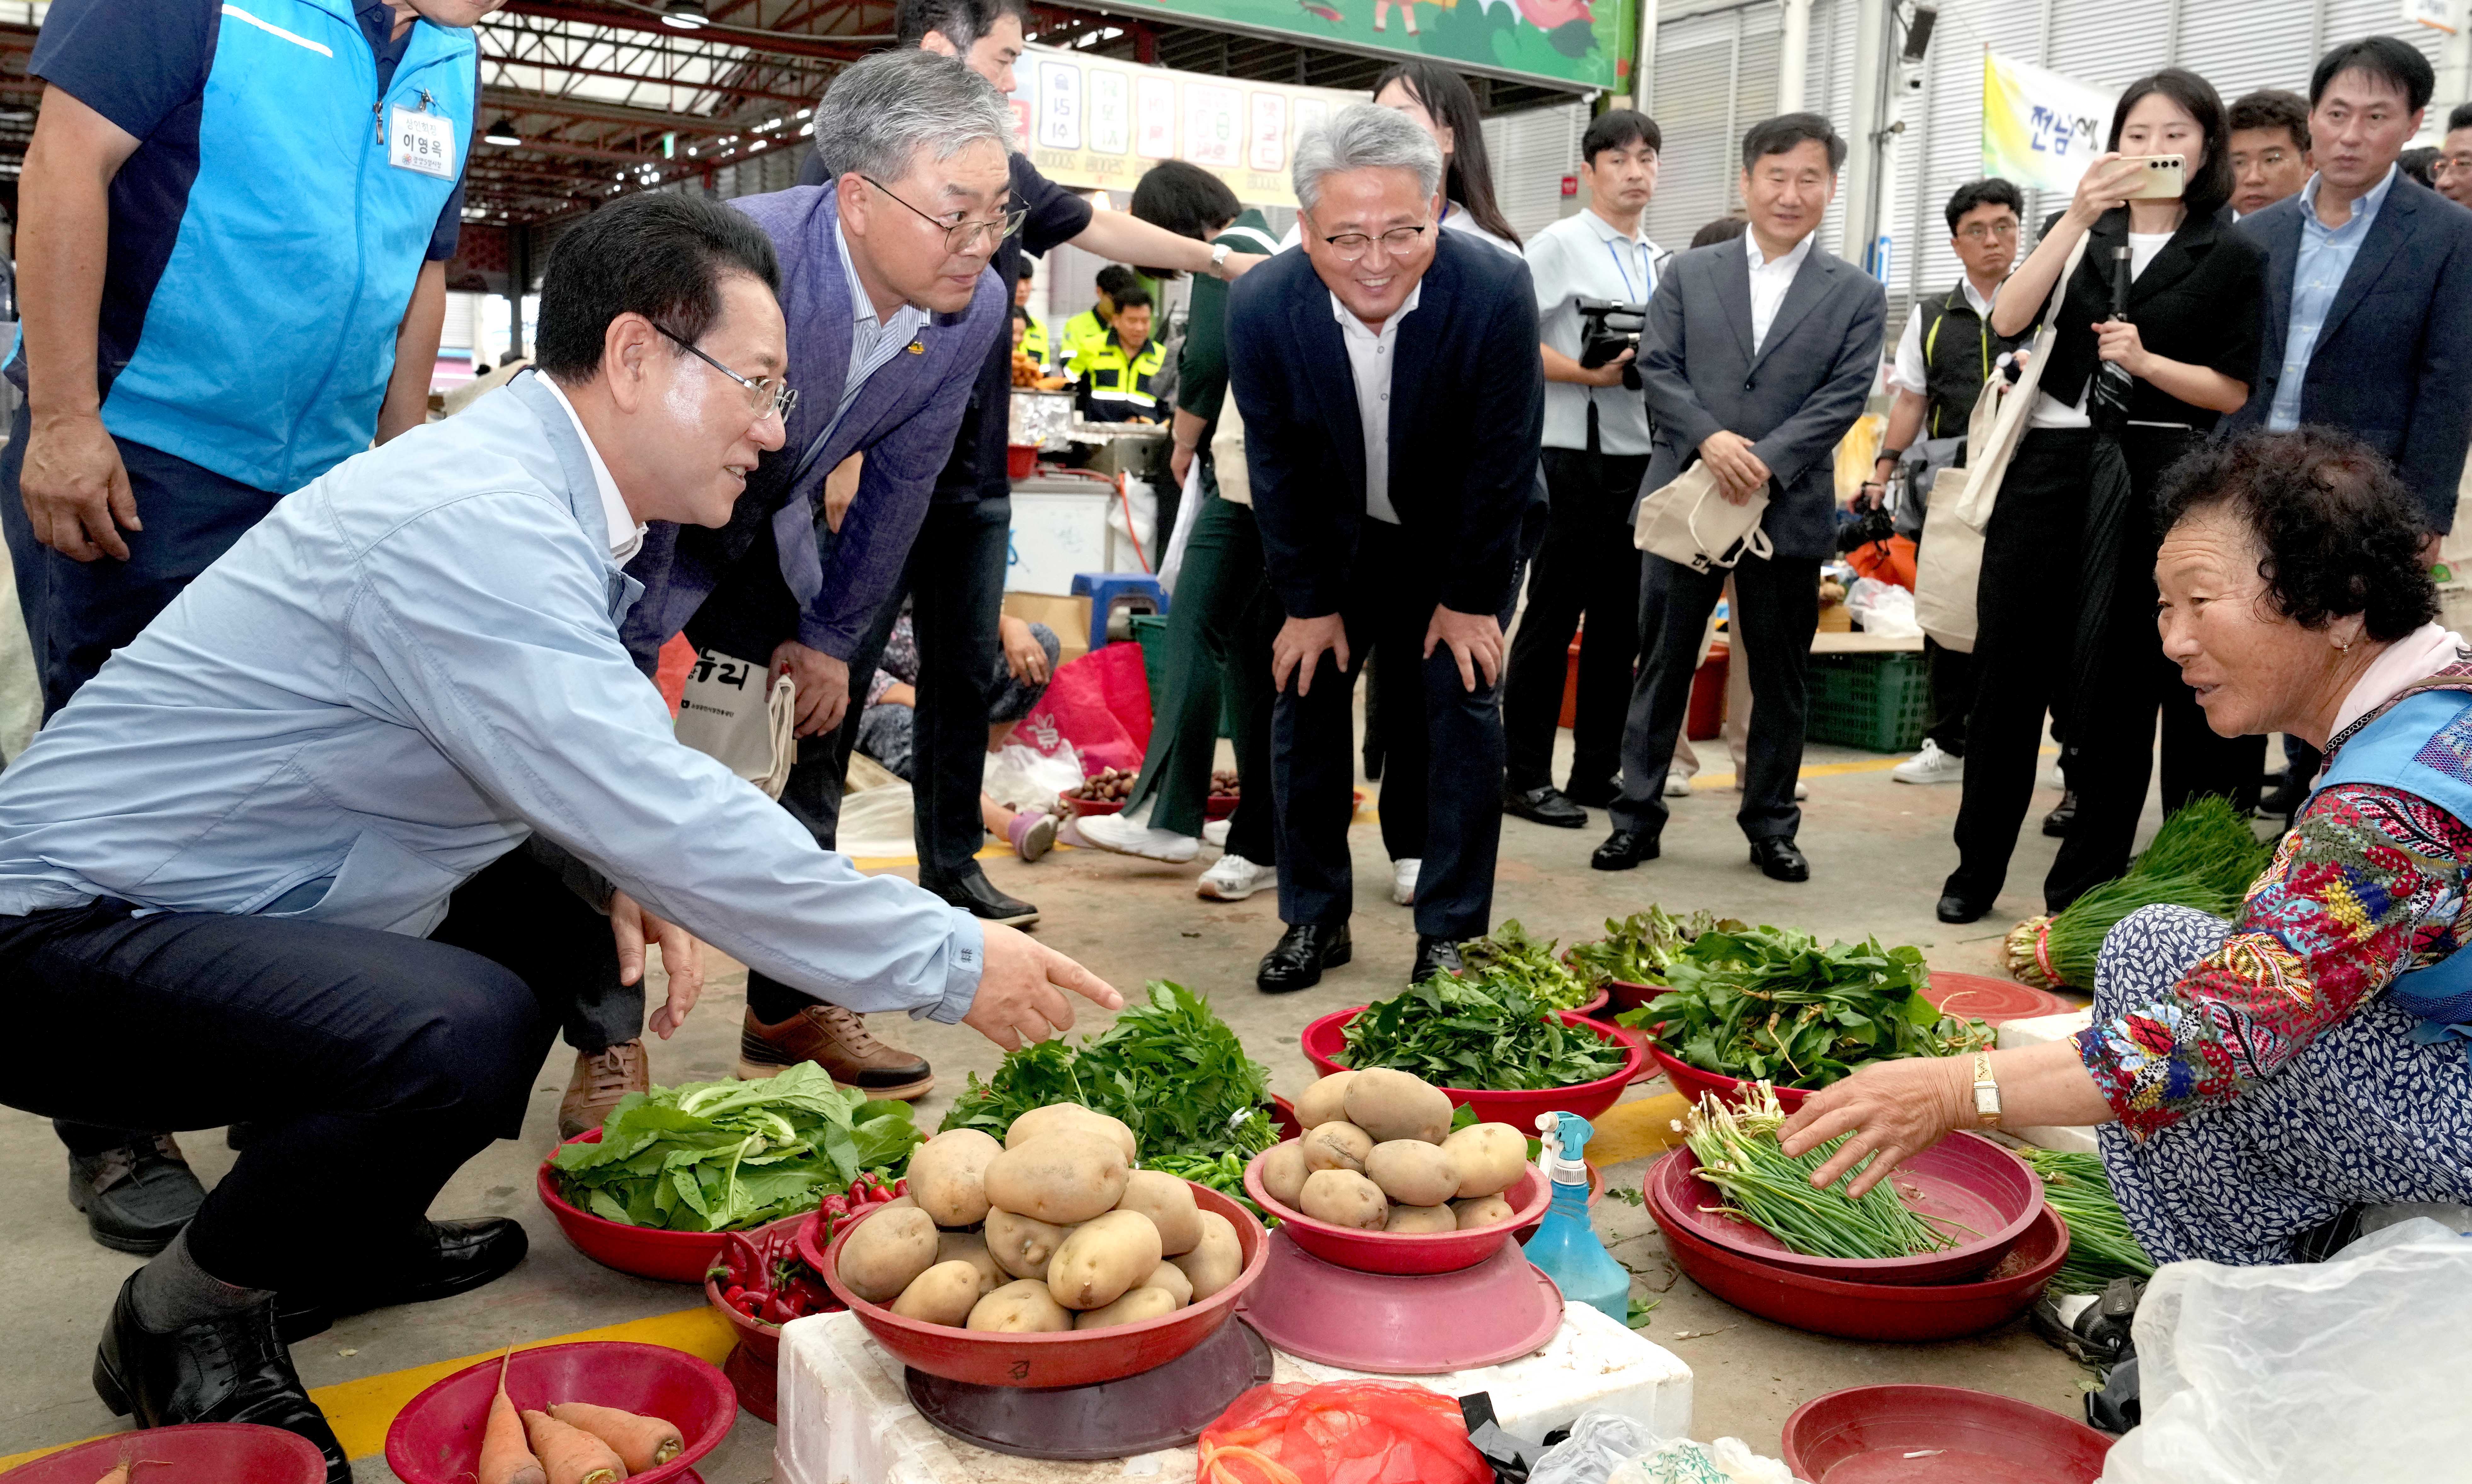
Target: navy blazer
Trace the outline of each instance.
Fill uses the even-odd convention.
[[[1389,493],[1421,571],[1431,574],[1440,603],[1458,612],[1499,615],[1509,607],[1528,524],[1543,519],[1536,472],[1543,422],[1543,382],[1534,294],[1525,260],[1448,231],[1439,232],[1416,309],[1398,320],[1390,408]],[[1311,618],[1338,613],[1348,596],[1366,507],[1364,435],[1349,360],[1329,290],[1300,247],[1274,255],[1232,285],[1227,317],[1229,379],[1243,419],[1253,506],[1272,580],[1289,617]]]
[[[1731,431],[1750,440],[1772,478],[1763,527],[1779,557],[1826,557],[1834,552],[1836,445],[1863,412],[1878,371],[1886,317],[1885,292],[1878,282],[1813,243],[1755,355],[1747,245],[1739,238],[1686,252],[1673,259],[1652,295],[1638,360],[1652,425],[1651,460],[1639,493],[1643,496],[1672,482],[1700,458],[1700,445],[1717,431]]]
[[[2301,422],[2333,425],[2370,445],[2391,461],[2436,532],[2451,530],[2467,448],[2472,445],[2472,213],[2399,174],[2337,294],[2307,365],[2299,410]],[[2223,424],[2227,433],[2264,427],[2269,420],[2282,373],[2305,206],[2297,194],[2243,219],[2234,229],[2255,243],[2269,257],[2261,313],[2263,346],[2249,400]]]

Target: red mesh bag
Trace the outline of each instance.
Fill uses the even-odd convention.
[[[1469,1441],[1458,1402],[1421,1386],[1404,1382],[1348,1381],[1307,1386],[1293,1383],[1259,1386],[1240,1396],[1200,1439],[1198,1484],[1493,1484],[1494,1471]]]

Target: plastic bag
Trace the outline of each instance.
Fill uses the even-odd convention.
[[[1189,463],[1187,475],[1182,484],[1177,515],[1156,575],[1163,589],[1173,597],[1189,542],[1204,499],[1216,498],[1204,486],[1204,461],[1198,454]]]
[[[1200,1438],[1197,1484],[1493,1484],[1494,1472],[1468,1440],[1459,1402],[1422,1386],[1405,1382],[1343,1381],[1309,1386],[1292,1383],[1258,1386],[1239,1397]]]
[[[987,755],[983,769],[983,790],[997,801],[1013,809],[1055,813],[1058,794],[1079,786],[1086,776],[1071,743],[1055,737],[1053,750],[1039,750],[1011,740],[997,753]]]
[[[1914,597],[1909,588],[1889,583],[1868,576],[1856,578],[1845,601],[1849,613],[1867,634],[1898,638],[1919,637],[1922,631],[1915,619]]]
[[[2324,1263],[2237,1267],[2199,1261],[2174,1262],[2157,1270],[2140,1304],[2133,1330],[2142,1372],[2142,1423],[2110,1450],[2101,1478],[2110,1484],[2316,1484],[2327,1480],[2435,1481],[2472,1479],[2472,1457],[2463,1449],[2462,1379],[2472,1369],[2472,1242],[2423,1217],[2375,1233]]]
[[[1617,1466],[1653,1450],[1662,1441],[1652,1428],[1632,1416],[1604,1411],[1587,1411],[1572,1422],[1567,1438],[1545,1450],[1530,1472],[1529,1484],[1605,1484]]]
[[[1738,1438],[1722,1437],[1707,1446],[1684,1438],[1664,1443],[1650,1453],[1622,1464],[1610,1476],[1607,1484],[1799,1484],[1784,1464],[1755,1453]]]
[[[1069,742],[1080,759],[1085,776],[1109,766],[1139,770],[1152,728],[1152,705],[1140,646],[1129,643],[1108,645],[1058,667],[1038,705],[1015,729],[1035,750],[1053,752],[1056,740]]]

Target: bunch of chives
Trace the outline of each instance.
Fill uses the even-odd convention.
[[[1725,1209],[1768,1232],[1793,1251],[1814,1257],[1857,1260],[1902,1258],[1949,1248],[1956,1242],[1905,1206],[1886,1179],[1858,1199],[1845,1192],[1861,1165],[1827,1189],[1814,1189],[1810,1178],[1844,1140],[1842,1135],[1795,1159],[1783,1153],[1776,1137],[1784,1116],[1769,1084],[1756,1083],[1747,1105],[1740,1111],[1705,1095],[1687,1117],[1686,1142],[1700,1163],[1699,1175],[1727,1197]]]
[[[2149,1278],[2154,1270],[2152,1261],[2127,1226],[2097,1154],[2057,1151],[2030,1147],[2016,1150],[2044,1183],[2046,1203],[2060,1215],[2069,1230],[2070,1247],[2066,1260],[2050,1284],[2055,1290],[2065,1293],[2100,1293],[2114,1277]]]

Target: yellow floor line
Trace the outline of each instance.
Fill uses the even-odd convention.
[[[349,1458],[359,1459],[383,1452],[387,1429],[402,1407],[426,1387],[476,1362],[496,1358],[495,1351],[376,1375],[312,1390],[310,1396],[323,1412]],[[684,1351],[718,1365],[734,1345],[734,1333],[725,1321],[706,1305],[693,1308],[535,1341],[518,1341],[517,1351],[582,1341],[612,1340],[654,1344]],[[0,1472],[87,1440],[75,1441],[0,1457]]]

